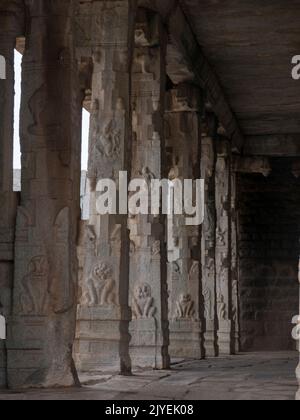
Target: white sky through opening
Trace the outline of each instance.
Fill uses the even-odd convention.
[[[15,88],[14,123],[14,150],[13,169],[21,169],[21,162],[20,139],[19,129],[20,121],[20,114],[21,92],[21,79],[22,57],[20,53],[15,50]],[[86,171],[88,166],[88,155],[89,133],[90,116],[89,112],[83,109],[82,122],[82,152],[81,169]]]
[[[20,117],[19,119],[20,113],[21,91],[21,75],[22,55],[15,50],[15,93],[14,116],[14,150],[13,169],[21,169],[21,161],[20,142],[19,131]]]

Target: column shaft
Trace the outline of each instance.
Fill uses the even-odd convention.
[[[124,374],[131,373],[131,363],[129,355],[129,335],[128,330],[131,314],[128,304],[129,272],[129,233],[127,227],[127,215],[99,215],[96,208],[97,193],[96,188],[99,180],[110,179],[118,184],[120,171],[127,171],[129,178],[131,169],[131,110],[130,106],[131,90],[131,74],[134,30],[135,1],[95,1],[92,6],[92,38],[94,69],[93,74],[89,161],[88,175],[91,193],[90,216],[86,229],[86,244],[83,274],[83,294],[79,307],[75,350],[77,366],[81,371],[95,371],[107,366],[118,368]]]
[[[232,305],[233,336],[232,339],[232,349],[234,353],[238,353],[240,349],[240,335],[239,312],[239,278],[238,255],[238,230],[237,195],[237,176],[236,172],[232,171],[231,174],[231,283]]]
[[[220,354],[231,354],[232,350],[232,335],[233,329],[231,303],[232,296],[231,283],[231,219],[230,215],[231,199],[231,179],[230,144],[227,140],[223,139],[218,142],[216,170],[216,209],[217,215],[216,238],[216,266],[217,296],[218,332],[218,345]]]
[[[216,262],[215,257],[216,233],[216,218],[215,195],[215,174],[216,156],[215,152],[216,146],[214,142],[215,138],[215,117],[206,116],[203,123],[202,147],[201,168],[201,174],[205,181],[205,217],[202,232],[202,243],[201,247],[202,267],[202,289],[204,305],[205,330],[204,337],[205,357],[215,357],[217,354],[217,324],[216,301]]]
[[[0,314],[4,315],[7,320],[11,313],[11,309],[13,282],[13,271],[15,224],[18,195],[13,192],[13,137],[14,115],[14,50],[16,41],[16,37],[20,35],[23,28],[21,23],[23,15],[21,4],[5,1],[0,4],[0,54],[5,60],[5,69],[6,79],[0,81]],[[6,386],[7,382],[7,376],[6,372],[7,368],[6,343],[0,340],[0,387]]]
[[[76,247],[77,225],[80,213],[79,200],[80,166],[81,98],[78,89],[77,69],[73,48],[73,2],[69,0],[45,2],[32,0],[26,1],[30,32],[26,33],[26,48],[23,61],[21,121],[22,181],[21,205],[18,209],[16,230],[13,314],[9,327],[8,354],[8,381],[11,388],[69,386],[74,384],[76,379],[72,359],[72,348],[75,332],[77,269]]]
[[[133,313],[133,319],[130,325],[130,333],[132,337],[130,348],[133,365],[141,367],[152,367],[158,369],[169,368],[168,346],[169,342],[168,332],[166,258],[165,223],[165,216],[155,216],[150,214],[150,201],[149,199],[148,214],[131,215],[129,223],[131,244],[130,285],[130,303]],[[151,181],[155,179],[161,179],[165,177],[165,153],[164,126],[163,122],[166,80],[165,57],[166,38],[159,17],[145,11],[140,11],[137,21],[135,35],[136,45],[134,55],[133,78],[134,142],[133,157],[133,177],[142,179],[147,190],[151,185]]]
[[[202,319],[203,315],[200,309],[202,301],[201,290],[201,255],[200,251],[201,245],[201,226],[187,226],[185,212],[180,215],[175,214],[168,218],[168,252],[169,256],[168,273],[169,295],[170,343],[170,356],[176,358],[189,358],[200,359],[203,355]],[[195,180],[200,178],[201,130],[200,124],[201,102],[201,93],[197,88],[183,84],[169,93],[169,107],[166,117],[167,147],[170,164],[169,179],[174,182],[180,181],[184,187],[184,180]]]

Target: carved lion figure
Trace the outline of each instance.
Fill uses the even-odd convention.
[[[155,313],[154,300],[152,296],[152,293],[150,285],[146,283],[140,284],[136,286],[134,293],[133,301],[132,306],[133,317],[136,319],[148,319],[153,318]]]
[[[191,295],[187,294],[181,294],[177,303],[176,316],[176,318],[181,319],[192,319],[195,314],[194,305]]]
[[[107,305],[116,305],[116,284],[113,278],[113,273],[111,268],[105,263],[102,263],[95,266],[92,271],[90,277],[87,282],[86,289],[83,297],[84,301],[88,306],[94,306],[98,305],[102,306]]]

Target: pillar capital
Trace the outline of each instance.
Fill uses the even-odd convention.
[[[203,110],[203,95],[201,89],[194,85],[186,83],[187,84],[181,84],[177,86],[168,92],[167,97],[167,112],[180,112],[178,113],[187,112],[194,112],[201,113]]]

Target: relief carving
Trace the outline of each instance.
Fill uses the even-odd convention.
[[[28,274],[23,278],[22,283],[23,292],[21,293],[20,300],[20,312],[24,315],[33,315],[42,316],[47,314],[48,295],[49,267],[46,256],[37,256],[32,258],[28,266]]]
[[[31,135],[36,136],[43,137],[41,136],[57,135],[60,128],[59,124],[53,124],[53,121],[57,121],[57,110],[51,104],[52,100],[49,100],[49,90],[44,83],[38,90],[36,90],[29,100],[28,105],[33,120],[33,124],[28,127],[28,131]]]
[[[160,255],[161,246],[160,241],[155,241],[152,246],[152,254],[153,256],[157,256]]]
[[[146,283],[140,284],[135,287],[133,300],[132,305],[132,311],[134,319],[149,319],[154,317],[156,310],[154,306],[154,300],[152,296],[152,291],[150,285]]]
[[[209,288],[205,288],[203,291],[204,305],[204,315],[206,320],[211,320],[213,319],[212,314],[212,294]]]
[[[175,318],[178,319],[191,319],[194,317],[195,313],[194,303],[190,294],[181,294],[177,303],[176,304],[176,314]]]
[[[120,155],[121,151],[121,131],[117,129],[116,121],[111,120],[104,129],[102,133],[99,136],[99,128],[96,129],[94,136],[96,136],[95,146],[97,151],[99,152],[101,156],[113,160],[117,160]]]
[[[152,181],[156,179],[156,177],[154,173],[147,167],[146,166],[142,168],[142,169],[139,173],[145,180],[147,185],[150,186]]]
[[[113,278],[113,270],[106,263],[102,263],[95,266],[92,270],[90,277],[87,282],[86,287],[83,298],[85,304],[89,306],[96,306],[117,305],[116,298],[116,284]]]
[[[219,321],[226,321],[227,319],[227,312],[225,300],[224,296],[220,293],[218,296],[217,301],[218,313],[218,317]]]

